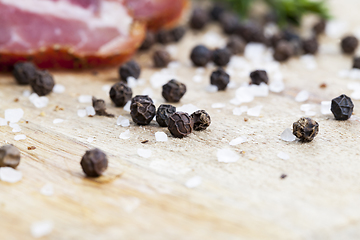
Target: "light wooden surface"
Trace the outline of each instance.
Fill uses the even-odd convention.
[[[193,82],[194,68],[186,67],[189,51],[196,42],[201,42],[201,35],[189,33],[178,47],[178,56],[183,66],[175,72],[180,80],[187,84],[188,92],[177,106],[190,103],[208,111],[212,118],[212,124],[207,131],[195,133],[184,139],[173,139],[167,129],[159,128],[156,123],[143,127],[132,124],[127,128],[116,126],[116,119],[103,117],[81,118],[77,116],[77,109],[85,108],[88,104],[78,103],[77,97],[83,93],[107,100],[109,112],[130,118],[128,113],[111,105],[107,93],[101,90],[103,85],[115,83],[117,75],[116,69],[101,71],[96,77],[90,73],[54,72],[56,82],[65,85],[66,91],[61,94],[52,93],[49,97],[50,101],[46,108],[37,109],[21,93],[29,87],[17,86],[10,75],[0,74],[0,118],[6,109],[20,107],[25,110],[24,121],[19,124],[27,140],[15,141],[10,127],[0,127],[1,145],[7,141],[13,143],[22,151],[22,161],[18,168],[23,174],[23,180],[14,184],[0,182],[0,239],[31,239],[30,228],[32,223],[43,220],[54,221],[54,230],[43,239],[279,239],[360,239],[360,147],[359,101],[355,101],[355,114],[350,121],[340,122],[319,113],[313,118],[320,123],[320,132],[316,140],[309,144],[289,143],[280,140],[281,132],[304,114],[293,97],[301,90],[311,91],[311,98],[306,102],[318,104],[323,100],[329,100],[343,93],[351,94],[346,85],[354,80],[341,79],[337,77],[338,71],[351,66],[351,58],[340,55],[337,49],[337,41],[324,38],[320,41],[330,47],[317,57],[318,69],[313,71],[306,70],[300,60],[294,59],[282,66],[286,90],[280,94],[271,93],[267,98],[257,98],[246,106],[264,105],[261,117],[235,116],[231,113],[234,107],[229,102],[235,95],[235,89],[229,89],[225,92],[209,93],[205,91],[208,82],[209,70],[205,74],[206,78],[200,83]],[[98,179],[85,178],[79,163],[84,151],[97,146],[107,153],[110,164],[105,176]],[[360,5],[356,0],[332,0],[331,5],[335,16],[349,22],[350,29],[355,29],[360,20],[354,9]],[[146,87],[150,87],[149,78],[156,70],[152,69],[147,54],[137,55],[144,68],[141,77],[147,80],[146,84],[133,89],[135,94],[141,94]],[[239,153],[244,151],[237,163],[218,163],[216,156],[217,149],[227,147]],[[195,176],[202,176],[202,184],[192,190],[185,187],[186,181]],[[229,146],[229,141],[240,136],[247,136],[249,142],[233,147]],[[54,185],[54,196],[41,195],[40,189],[47,183]],[[162,130],[170,137],[167,143],[156,142],[154,133]],[[139,157],[135,151],[139,148],[152,149],[152,156],[147,159]],[[160,89],[153,89],[157,106],[163,102]],[[290,154],[290,160],[282,160],[276,156],[281,150]],[[128,140],[119,139],[119,134],[128,129],[132,137]],[[213,109],[211,105],[218,102],[227,104],[224,109]],[[236,85],[247,82],[248,78],[235,78]],[[52,124],[55,118],[66,119],[62,124]],[[328,87],[324,89],[319,88],[320,83],[326,83]],[[64,111],[54,111],[56,106],[63,107]],[[286,179],[279,179],[282,173],[289,175]],[[88,137],[95,137],[92,143],[87,142]],[[26,150],[30,146],[36,146],[36,150]],[[150,140],[142,145],[142,140]],[[244,117],[250,118],[246,123]]]

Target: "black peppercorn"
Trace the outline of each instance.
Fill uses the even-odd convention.
[[[316,38],[310,38],[312,39],[304,40],[302,41],[302,45],[304,53],[307,54],[316,54],[318,50],[319,44]]]
[[[261,27],[256,24],[252,22],[246,22],[248,23],[241,24],[237,27],[236,34],[242,37],[247,43],[250,42],[256,42],[265,43],[266,41],[266,39],[264,35],[263,30]]]
[[[282,35],[284,40],[289,41],[298,40],[296,41],[300,40],[300,36],[297,34],[291,29],[284,29],[286,30],[282,31]]]
[[[360,69],[360,57],[354,57],[353,62],[353,68]]]
[[[145,38],[140,48],[142,50],[146,50],[150,48],[154,45],[155,41],[155,34],[153,32],[147,31]]]
[[[186,92],[186,86],[182,83],[176,80],[170,80],[169,82],[164,85],[163,86],[162,95],[165,99],[166,101],[175,103],[180,101],[180,100]]]
[[[91,149],[93,150],[86,151],[86,152],[82,158],[80,163],[85,174],[89,177],[98,177],[107,169],[108,165],[108,160],[105,153],[98,149]]]
[[[230,77],[223,69],[219,68],[211,74],[210,81],[211,85],[213,85],[217,86],[218,90],[225,90],[230,81]]]
[[[127,82],[128,77],[133,77],[136,79],[138,79],[140,75],[141,71],[141,69],[139,65],[136,61],[132,60],[124,64],[119,68],[119,73],[121,80]]]
[[[30,84],[34,92],[40,96],[44,96],[50,93],[51,93],[52,90],[55,84],[54,80],[51,74],[47,71],[36,71],[36,72],[33,78],[31,79],[30,80]]]
[[[320,21],[316,23],[313,27],[313,32],[317,35],[319,35],[325,32],[326,26],[326,21],[325,19],[321,19]]]
[[[208,127],[209,127],[211,123],[211,119],[208,113],[204,110],[199,110],[191,114],[191,116],[193,123],[193,129],[196,131],[200,131],[204,130]]]
[[[227,44],[227,48],[235,55],[239,54],[243,54],[245,49],[246,44],[244,40],[237,36],[232,36],[229,40]]]
[[[176,107],[175,107],[171,105],[163,104],[158,107],[156,115],[156,120],[161,127],[167,127],[168,125],[169,117],[176,112]]]
[[[20,151],[16,147],[11,144],[7,145],[5,145],[1,147],[0,148],[0,167],[10,167],[15,168],[19,165],[20,161]]]
[[[173,37],[171,33],[168,31],[163,29],[159,31],[156,35],[157,42],[163,44],[167,44],[173,41]]]
[[[231,55],[231,53],[229,49],[225,48],[223,49],[218,49],[214,50],[212,55],[213,57],[213,62],[218,66],[225,66],[229,63]]]
[[[223,7],[221,4],[217,3],[215,4],[214,4],[209,13],[210,17],[215,21],[219,21],[221,16],[225,11],[224,5]]]
[[[319,124],[315,121],[310,118],[300,118],[297,122],[293,123],[293,134],[303,142],[309,142],[313,140],[318,133],[319,131]]]
[[[350,97],[347,96],[343,94],[338,97],[333,99],[331,105],[331,110],[336,120],[345,120],[349,119],[352,115],[354,107],[354,105]]]
[[[229,34],[234,34],[237,29],[239,25],[239,20],[237,16],[226,12],[222,14],[220,18],[220,23],[224,32],[224,33]]]
[[[96,113],[96,115],[102,116],[113,117],[115,116],[112,114],[110,114],[106,112],[106,105],[104,100],[102,99],[98,99],[94,97],[92,99],[92,103]]]
[[[195,46],[192,50],[190,57],[192,61],[195,66],[204,66],[211,60],[212,54],[210,50],[206,47],[202,45],[197,45],[199,46]]]
[[[183,26],[179,26],[175,28],[170,31],[171,36],[172,34],[172,39],[173,41],[178,42],[183,38],[186,32],[186,28]]]
[[[274,54],[273,56],[276,61],[282,62],[286,61],[293,55],[294,49],[291,43],[287,42],[287,41],[282,40],[276,45],[275,49]]]
[[[188,135],[192,132],[193,128],[193,124],[192,119],[187,113],[181,112],[177,112],[175,113],[169,117],[168,128],[170,132],[173,136],[178,138],[182,138]]]
[[[154,52],[153,56],[154,66],[158,68],[162,68],[167,67],[167,66],[171,60],[170,54],[165,50],[158,50]]]
[[[131,99],[132,95],[132,91],[130,87],[129,87],[123,82],[117,82],[119,83],[115,83],[111,88],[109,93],[110,95],[110,97],[113,102],[117,107],[121,107],[125,106],[127,102]]]
[[[131,112],[130,112],[132,119],[136,124],[141,125],[146,125],[150,124],[156,113],[156,110],[155,106],[152,101],[149,101],[145,98],[140,97],[142,96],[136,96],[136,99],[132,100],[132,102],[130,108]]]
[[[131,99],[131,104],[135,103],[133,102],[144,101],[148,101],[152,103],[153,103],[153,100],[147,95],[137,95]]]
[[[35,72],[36,74],[37,69],[33,63],[29,62],[19,62],[14,65],[13,74],[17,83],[21,85],[25,85],[29,84],[31,79],[35,77]]]
[[[349,54],[353,54],[357,48],[358,46],[358,39],[356,37],[352,36],[348,36],[344,38],[343,38],[341,42],[341,46],[343,53]]]
[[[192,29],[196,29],[198,30],[203,29],[208,21],[208,16],[205,10],[200,8],[195,8],[197,9],[194,9],[190,18],[190,26]]]
[[[267,72],[263,70],[257,70],[252,72],[251,72],[250,76],[251,80],[251,84],[258,85],[260,85],[262,83],[268,84],[269,79],[268,78]]]

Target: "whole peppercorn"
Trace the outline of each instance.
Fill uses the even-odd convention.
[[[35,74],[37,70],[34,64],[30,62],[19,62],[14,65],[13,74],[14,77],[18,84],[22,85],[26,85],[30,83],[30,79],[34,78]]]
[[[211,123],[211,119],[208,113],[204,110],[199,110],[191,114],[191,117],[193,121],[193,129],[196,131],[200,131],[204,130],[208,127],[209,127]]]
[[[132,60],[124,64],[119,68],[119,73],[121,80],[127,82],[128,77],[133,77],[136,79],[138,79],[140,75],[141,71],[141,69],[139,65],[136,61]]]
[[[355,68],[360,69],[360,57],[354,57],[353,62],[353,68]]]
[[[195,46],[192,50],[190,57],[192,61],[195,66],[204,66],[211,60],[212,54],[210,50],[206,47],[202,45],[197,45],[199,46]]]
[[[89,177],[98,177],[107,169],[108,165],[108,160],[105,153],[98,149],[91,149],[93,150],[86,151],[86,152],[83,156],[80,163],[83,170],[85,174]]]
[[[166,101],[175,103],[180,101],[180,100],[186,92],[186,86],[182,83],[178,81],[173,79],[174,80],[171,80],[163,86],[162,95],[165,99]]]
[[[237,36],[232,36],[227,43],[227,48],[235,55],[239,54],[243,54],[245,49],[246,44],[244,40]]]
[[[155,38],[155,34],[153,32],[147,31],[145,38],[140,48],[142,50],[146,50],[150,48],[154,45],[156,39]]]
[[[341,42],[341,46],[343,53],[349,54],[353,54],[357,48],[358,46],[358,39],[356,37],[352,36],[348,36],[344,38],[343,38]]]
[[[187,113],[181,112],[176,112],[169,117],[168,128],[170,132],[173,136],[178,138],[182,138],[188,135],[192,132],[193,128],[193,124],[192,119]]]
[[[153,100],[147,95],[137,95],[131,99],[131,104],[135,103],[133,102],[144,101],[148,101],[152,103],[153,103]]]
[[[211,74],[210,81],[211,85],[213,85],[217,86],[218,90],[225,90],[230,81],[230,77],[223,69],[219,68]]]
[[[297,122],[293,123],[293,134],[303,142],[311,142],[319,132],[319,124],[315,121],[310,118],[300,118]]]
[[[276,46],[273,57],[274,57],[275,60],[281,62],[287,61],[293,54],[293,49],[294,51],[292,44],[286,41],[282,40]]]
[[[0,148],[0,167],[10,167],[15,168],[19,165],[20,161],[20,151],[16,147],[11,144],[7,145],[5,145],[1,147]]]
[[[218,3],[217,3],[215,4],[214,4],[209,13],[210,17],[215,21],[219,21],[221,16],[225,11],[225,10],[224,6]]]
[[[40,96],[44,96],[50,93],[51,93],[52,90],[55,84],[54,80],[51,74],[47,71],[36,71],[36,72],[33,78],[31,79],[30,80],[30,84],[34,92]]]
[[[288,41],[299,40],[301,39],[299,35],[298,34],[293,31],[295,30],[289,29],[284,29],[286,30],[282,31],[282,35],[284,40]]]
[[[163,104],[158,107],[156,115],[156,120],[161,127],[167,127],[168,125],[169,117],[176,112],[176,107],[175,107],[171,105]]]
[[[173,41],[173,37],[171,33],[168,31],[163,29],[159,31],[156,35],[157,42],[163,44],[167,44]]]
[[[262,83],[268,84],[269,79],[268,78],[267,72],[263,70],[257,70],[252,72],[251,72],[250,76],[251,80],[251,84],[258,85],[260,85]]]
[[[146,125],[150,124],[156,113],[156,109],[155,106],[152,101],[149,101],[144,98],[137,96],[137,99],[133,100],[132,101],[130,108],[131,112],[130,112],[132,119],[136,124],[141,125]]]
[[[325,19],[321,19],[320,21],[316,23],[313,27],[313,32],[317,35],[319,35],[325,32],[326,26],[326,21]]]
[[[248,23],[240,24],[238,27],[236,31],[236,34],[242,37],[247,43],[252,42],[256,42],[265,43],[266,40],[262,28],[256,24],[252,22],[246,22]]]
[[[304,53],[307,54],[316,54],[318,50],[319,44],[316,38],[310,38],[312,39],[304,40],[302,41],[302,45]]]
[[[218,66],[225,66],[229,63],[231,55],[231,53],[229,49],[225,48],[223,49],[218,49],[214,50],[212,55],[213,57],[213,62]]]
[[[333,99],[331,105],[331,110],[336,120],[345,120],[349,119],[352,115],[354,107],[354,105],[350,97],[347,96],[343,94],[338,97]]]
[[[162,68],[167,67],[167,66],[171,60],[170,54],[165,50],[158,50],[154,52],[153,56],[154,66],[158,68]]]
[[[220,23],[224,32],[224,33],[229,34],[234,34],[237,29],[239,25],[239,20],[237,16],[230,13],[224,12],[220,17]]]
[[[102,99],[98,99],[94,97],[92,99],[92,103],[95,110],[96,115],[102,116],[113,117],[115,116],[106,112],[106,105],[104,100]]]
[[[197,9],[194,9],[190,18],[190,27],[193,29],[199,30],[203,29],[208,21],[208,16],[205,10],[200,8],[195,8]]]
[[[175,28],[170,31],[171,36],[172,34],[172,39],[173,41],[178,42],[183,38],[186,32],[186,28],[183,26],[179,26]]]
[[[111,88],[109,93],[110,97],[113,102],[117,107],[121,107],[125,106],[127,102],[131,99],[132,95],[132,91],[130,87],[129,87],[123,82],[117,82],[119,83],[115,83]]]

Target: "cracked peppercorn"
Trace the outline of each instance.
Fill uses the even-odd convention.
[[[211,119],[208,113],[204,110],[199,110],[191,114],[191,116],[193,123],[193,130],[197,131],[201,131],[206,129],[206,128],[210,126],[211,122]]]
[[[191,17],[190,18],[190,27],[193,29],[200,30],[204,28],[208,21],[208,16],[205,10],[200,8],[195,8],[192,13]]]
[[[220,17],[220,23],[224,32],[225,33],[231,35],[229,34],[234,34],[235,32],[238,28],[240,23],[239,24],[239,20],[237,16],[230,13],[223,13]]]
[[[349,97],[344,94],[343,94],[338,97],[333,99],[331,105],[331,110],[336,120],[345,120],[349,119],[352,115],[354,107],[354,105],[350,97]]]
[[[150,102],[153,103],[153,100],[147,95],[137,95],[131,99],[131,104],[133,104],[135,102],[141,101],[145,100]]]
[[[220,67],[225,66],[229,63],[231,55],[231,53],[229,49],[225,48],[221,49],[215,49],[212,54],[213,59],[213,63],[214,61],[215,65],[220,66]]]
[[[159,31],[158,31],[156,35],[157,42],[163,44],[167,44],[173,41],[173,37],[171,33],[169,33],[171,32],[164,29],[163,29]]]
[[[315,121],[310,118],[300,118],[297,122],[293,123],[293,133],[300,141],[305,142],[310,142],[315,138],[319,131],[319,124]]]
[[[85,174],[89,177],[98,177],[107,169],[108,165],[108,160],[106,154],[104,153],[99,149],[95,148],[86,152],[83,156],[80,163],[83,170]]]
[[[141,69],[139,65],[136,61],[132,60],[131,60],[122,65],[119,69],[119,75],[121,79],[122,80],[126,82],[127,82],[128,77],[133,77],[136,79],[138,79],[140,75],[141,71]]]
[[[232,36],[227,43],[227,47],[231,52],[234,55],[241,54],[245,53],[244,52],[246,44],[245,41],[241,38],[237,36]]]
[[[192,132],[193,128],[193,124],[192,119],[187,113],[181,112],[176,112],[169,117],[168,128],[168,129],[173,136],[178,138],[182,138],[188,135]]]
[[[20,151],[14,145],[10,144],[0,147],[0,167],[10,167],[15,168],[19,165],[20,161]]]
[[[29,62],[19,62],[14,65],[14,68],[12,72],[14,77],[15,77],[16,82],[21,85],[25,85],[29,84],[31,79],[35,77],[35,72],[36,74],[37,69],[33,63]]]
[[[171,102],[175,102],[173,103],[179,102],[186,92],[186,88],[185,84],[173,79],[174,80],[171,80],[162,87],[162,95],[165,99],[166,101]]]
[[[276,61],[283,62],[287,61],[293,54],[294,50],[292,44],[284,40],[280,40],[276,45],[275,50],[273,56]]]
[[[203,45],[198,45],[193,48],[191,53],[190,58],[195,66],[203,67],[204,66],[209,62],[210,62],[212,55],[211,51],[206,47]]]
[[[318,50],[319,44],[316,38],[310,38],[312,39],[303,40],[302,43],[302,47],[305,54],[316,54]]]
[[[127,102],[131,99],[132,95],[132,91],[130,87],[129,87],[123,82],[117,82],[119,83],[115,83],[111,88],[109,93],[110,97],[113,102],[117,107],[121,107],[125,106]]]
[[[141,96],[137,96],[132,100],[130,108],[131,112],[130,112],[132,119],[136,124],[141,125],[146,125],[150,124],[150,123],[156,114],[156,110],[155,106],[152,101],[147,100],[148,96],[145,97]]]
[[[147,33],[146,33],[144,41],[143,40],[141,47],[140,45],[140,50],[147,50],[149,49],[154,45],[155,41],[155,34],[153,32],[147,31]]]
[[[213,72],[212,73],[210,77],[210,81],[211,85],[213,85],[217,86],[218,90],[225,90],[230,81],[230,76],[221,68],[220,68]]]
[[[354,57],[353,62],[353,68],[360,69],[360,57]]]
[[[357,48],[359,43],[357,38],[353,36],[346,36],[348,37],[344,37],[341,41],[341,46],[343,53],[348,54],[353,54]]]
[[[170,54],[165,50],[158,50],[154,52],[153,56],[154,66],[157,68],[163,68],[167,66],[171,60]]]
[[[44,96],[47,95],[52,92],[52,90],[55,84],[54,80],[52,76],[49,72],[45,70],[46,71],[37,71],[32,79],[30,79],[30,84],[33,91],[40,96]]]
[[[250,73],[251,83],[252,84],[256,85],[260,85],[262,83],[268,84],[269,79],[268,78],[267,72],[263,70],[257,70]]]
[[[186,28],[183,26],[179,26],[175,28],[170,31],[170,33],[172,36],[172,40],[175,42],[179,42],[184,36],[186,32]]]
[[[106,112],[106,105],[104,100],[102,99],[98,99],[94,97],[92,99],[92,103],[95,110],[96,115],[101,116],[114,117],[114,115]]]
[[[161,127],[167,127],[168,125],[169,117],[176,112],[176,107],[167,104],[163,104],[158,107],[156,115],[156,120]]]

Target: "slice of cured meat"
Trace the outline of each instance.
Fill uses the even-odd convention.
[[[121,0],[4,0],[0,0],[0,70],[7,70],[17,62],[27,60],[32,61],[41,68],[63,68],[78,69],[94,67],[103,67],[117,65],[127,60],[136,50],[144,39],[145,28],[143,24],[135,22]]]
[[[178,21],[189,4],[189,0],[124,0],[129,9],[132,10],[136,19],[144,21],[147,23],[147,27],[151,30],[158,30],[162,28],[166,28],[173,27]]]

